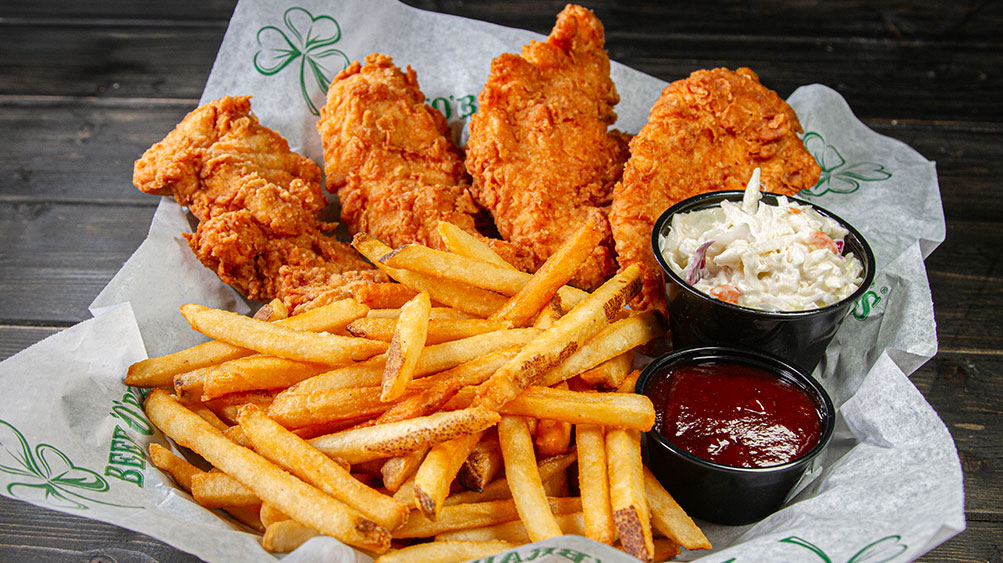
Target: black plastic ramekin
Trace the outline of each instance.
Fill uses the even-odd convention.
[[[767,371],[802,390],[817,406],[821,419],[821,433],[818,444],[802,456],[782,465],[752,468],[728,466],[699,458],[674,445],[654,427],[646,435],[644,453],[647,465],[666,489],[689,515],[710,522],[731,525],[747,524],[760,520],[780,508],[789,493],[815,458],[825,449],[833,433],[836,413],[828,394],[815,379],[795,366],[776,357],[750,350],[719,347],[703,347],[679,350],[658,358],[643,371],[636,384],[635,392],[645,395],[654,383],[667,376],[671,368],[709,363],[729,363],[750,366]],[[664,405],[655,404],[656,411],[664,410]]]
[[[873,280],[876,267],[873,253],[862,235],[851,225],[837,216],[809,202],[795,198],[789,200],[805,205],[834,220],[849,232],[844,240],[844,253],[851,253],[863,263],[863,281],[854,293],[837,303],[817,309],[801,311],[766,311],[739,306],[712,297],[691,286],[671,268],[660,251],[660,240],[669,230],[673,215],[719,206],[724,199],[741,203],[744,191],[726,191],[703,194],[689,198],[669,208],[655,222],[651,240],[652,250],[663,272],[672,342],[675,348],[708,345],[737,346],[751,348],[776,355],[811,373],[824,356],[826,348],[855,302],[867,291]],[[775,206],[778,195],[764,193],[761,200]]]

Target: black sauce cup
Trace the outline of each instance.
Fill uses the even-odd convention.
[[[835,422],[835,410],[827,393],[816,380],[791,364],[773,356],[745,349],[717,347],[700,347],[680,350],[660,357],[651,363],[640,375],[634,391],[646,395],[651,386],[675,367],[714,362],[727,362],[763,369],[794,385],[816,403],[821,419],[821,433],[818,444],[807,453],[785,464],[756,468],[732,467],[699,458],[674,445],[658,431],[658,425],[646,433],[644,452],[646,464],[666,489],[689,515],[710,522],[729,525],[740,525],[755,522],[776,511],[812,462],[826,447],[832,435]],[[656,412],[665,407],[655,403]]]
[[[738,306],[712,297],[692,287],[670,267],[660,250],[660,240],[669,230],[674,215],[718,206],[724,200],[741,203],[744,191],[723,191],[694,196],[671,207],[660,216],[654,226],[651,242],[654,255],[663,272],[673,348],[707,345],[738,346],[751,348],[779,356],[811,373],[824,356],[825,350],[855,302],[867,291],[873,280],[876,268],[874,255],[863,236],[849,224],[837,216],[809,202],[795,198],[789,200],[807,206],[834,220],[849,232],[844,240],[843,254],[851,253],[862,263],[864,280],[855,292],[839,302],[822,308],[803,311],[765,311]],[[776,206],[778,195],[762,194],[762,201]]]

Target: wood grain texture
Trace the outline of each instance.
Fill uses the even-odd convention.
[[[935,305],[941,353],[911,377],[954,435],[965,477],[968,530],[919,559],[925,563],[1003,562],[1003,367],[1003,273],[1001,269],[1003,202],[998,180],[1003,176],[1003,109],[998,101],[1003,82],[1003,1],[803,0],[707,0],[700,2],[623,2],[602,0],[586,3],[604,20],[613,59],[666,80],[681,78],[699,67],[748,65],[758,72],[765,84],[786,96],[799,85],[818,81],[837,89],[869,127],[906,143],[937,163],[948,237],[926,262]],[[196,105],[234,6],[234,0],[158,3],[117,0],[84,3],[13,0],[0,4],[0,168],[0,359],[90,316],[86,307],[145,236],[157,199],[137,192],[131,185],[132,162]],[[0,560],[63,561],[195,561],[193,557],[140,534],[0,497]],[[458,0],[407,0],[418,7],[546,33],[566,0],[507,0],[487,3]]]

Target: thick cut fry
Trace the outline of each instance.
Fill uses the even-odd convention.
[[[462,435],[482,431],[497,423],[500,417],[497,413],[477,407],[455,411],[442,412],[423,417],[377,426],[365,427],[310,439],[311,445],[328,455],[354,464],[377,459],[401,455],[456,438]]]
[[[290,553],[312,538],[320,535],[316,530],[294,520],[287,519],[280,521],[274,522],[267,526],[262,541],[262,548],[272,553]]]
[[[414,476],[428,452],[426,448],[411,453],[395,457],[387,460],[381,468],[381,474],[384,486],[388,490],[392,492],[398,491],[403,484]]]
[[[689,550],[712,549],[711,544],[703,533],[663,487],[646,466],[643,470],[644,488],[649,505],[652,527],[665,536]]]
[[[168,473],[178,485],[180,487],[187,492],[191,492],[192,486],[192,478],[204,472],[185,460],[174,454],[169,450],[160,445],[152,442],[149,447],[150,458],[154,466]]]
[[[525,421],[519,417],[504,416],[499,423],[498,432],[507,480],[521,520],[525,523],[533,542],[561,535],[561,530],[549,509],[534,452],[531,435]]]
[[[489,318],[493,320],[509,320],[516,326],[524,326],[551,301],[561,287],[571,280],[579,268],[602,241],[604,234],[602,227],[597,221],[588,221],[567,238],[512,298]]]
[[[582,372],[579,376],[581,380],[592,386],[602,387],[608,389],[613,389],[619,386],[622,382],[625,376],[631,371],[634,360],[634,351],[632,350],[609,359],[593,368]]]
[[[415,370],[415,376],[422,377],[453,368],[494,352],[515,346],[523,346],[541,333],[535,329],[512,329],[483,334],[460,340],[424,347]],[[339,389],[380,385],[385,362],[384,358],[374,358],[368,361],[338,369],[313,377],[291,387],[282,393],[297,393],[328,389]]]
[[[581,348],[560,365],[543,376],[539,384],[545,386],[551,386],[597,366],[604,362],[644,344],[665,333],[665,331],[653,310],[617,321],[606,327],[592,338]]]
[[[500,321],[492,321],[484,319],[434,319],[430,317],[425,344],[432,345],[466,338],[480,334],[511,328],[511,323]],[[347,331],[354,336],[389,342],[392,338],[397,326],[396,318],[364,318],[355,320],[347,327]]]
[[[520,544],[501,541],[476,542],[458,541],[450,541],[448,542],[436,542],[420,544],[389,552],[376,559],[373,563],[459,563],[470,560],[489,557],[507,550],[516,548]]]
[[[382,380],[381,400],[386,402],[398,399],[404,392],[413,377],[416,365],[426,340],[431,306],[429,295],[424,291],[402,307],[395,331],[387,352],[387,357]]]
[[[610,484],[610,498],[614,524],[619,534],[621,543],[627,553],[643,561],[652,561],[654,552],[650,515],[646,498],[640,444],[640,432],[633,430],[609,429],[606,434],[606,451]]]
[[[225,507],[224,509],[231,517],[252,529],[260,533],[264,532],[265,528],[260,518],[260,502],[259,504],[247,506],[237,506]]]
[[[256,390],[279,389],[288,387],[303,380],[329,370],[329,366],[302,362],[269,356],[255,355],[230,361],[208,370],[204,377],[202,387],[202,400],[207,401],[230,393]]]
[[[192,495],[199,504],[208,508],[224,508],[236,506],[257,506],[261,501],[254,492],[229,475],[219,472],[203,472],[192,477],[191,488]]]
[[[436,536],[435,541],[476,541],[480,542],[493,541],[505,541],[520,544],[530,543],[530,538],[522,521],[517,520],[489,526],[471,528],[444,533]],[[575,513],[555,515],[555,518],[560,526],[563,533],[583,536],[587,536],[582,512]]]
[[[625,304],[639,291],[641,284],[639,267],[635,265],[625,269],[603,285],[538,337],[523,347],[520,354],[500,369],[487,381],[479,386],[477,404],[496,410],[543,377],[545,373],[564,362],[592,337],[608,325],[616,316]]]
[[[238,314],[194,304],[187,304],[180,307],[182,314],[195,330],[213,338],[266,354],[296,360],[331,365],[346,363],[353,360],[363,360],[385,351],[386,344],[377,341],[290,329],[277,324],[258,321]]]
[[[283,428],[254,406],[241,409],[239,422],[258,453],[312,485],[350,506],[388,530],[392,530],[402,523],[408,512],[407,507],[355,480],[348,471],[295,435]]]
[[[359,302],[373,309],[398,309],[404,304],[418,294],[418,292],[410,288],[398,283],[373,283],[366,284],[356,289],[354,293]]]
[[[253,316],[254,319],[269,322],[285,319],[289,316],[289,311],[281,299],[276,298],[258,309]]]
[[[357,233],[353,239],[352,246],[389,276],[404,285],[417,292],[426,291],[435,302],[484,318],[488,316],[504,304],[505,297],[496,293],[458,282],[407,270],[392,268],[380,262],[380,258],[392,252],[394,250],[377,239],[363,233]]]
[[[483,431],[459,437],[433,446],[415,475],[414,485],[415,505],[425,516],[433,520],[437,519],[454,478],[461,467],[482,437]]]
[[[601,426],[589,425],[577,425],[576,430],[576,442],[579,453],[578,465],[579,483],[584,515],[585,536],[598,542],[612,545],[615,535],[609,491],[609,483],[604,430]]]
[[[189,408],[219,431],[224,432],[229,428],[229,425],[217,416],[215,412],[202,404],[196,404]]]
[[[506,478],[501,478],[493,481],[484,487],[482,492],[467,491],[456,493],[448,497],[443,504],[447,506],[459,504],[484,502],[511,498],[511,492]],[[577,459],[576,451],[573,447],[568,453],[540,460],[538,465],[541,481],[545,482],[551,479],[555,475],[561,472],[565,472]]]
[[[130,367],[124,382],[128,385],[142,387],[162,387],[171,385],[174,375],[219,364],[226,361],[253,354],[253,351],[220,341],[211,341],[176,353],[140,361]],[[296,330],[309,331],[325,331],[336,332],[341,330],[350,322],[367,314],[369,308],[353,300],[347,299],[316,308],[300,315],[277,321],[277,325]]]
[[[542,419],[538,424],[535,434],[535,442],[538,455],[543,456],[551,456],[566,452],[570,444],[571,424],[566,422],[549,419]],[[554,387],[563,391],[568,389],[567,383],[562,382]]]
[[[237,414],[240,408],[247,404],[254,404],[266,410],[275,398],[270,391],[250,391],[248,392],[232,393],[205,403],[203,405],[216,414],[223,424],[222,426],[212,423],[218,430],[223,431],[230,426],[237,425]],[[191,409],[198,414],[202,415],[201,406]]]
[[[484,437],[475,447],[463,464],[457,474],[457,481],[468,491],[483,492],[485,487],[494,480],[504,467],[504,463],[496,433],[492,432]]]
[[[433,522],[418,511],[413,512],[405,524],[393,532],[394,538],[402,539],[413,538],[426,538],[456,530],[492,525],[519,519],[519,514],[513,499],[467,504],[450,505],[443,508],[438,519]],[[581,498],[573,497],[546,499],[544,506],[548,513],[561,514],[581,512]]]
[[[289,516],[269,503],[263,503],[259,512],[259,517],[262,523],[266,528],[273,523],[281,521],[289,520]]]
[[[391,405],[381,400],[381,387],[369,387],[332,390],[323,390],[306,393],[279,393],[268,408],[268,415],[284,427],[292,429],[334,421],[346,420],[368,415],[377,415],[387,410]]]
[[[155,389],[147,397],[145,404],[147,414],[151,422],[177,443],[196,452],[213,465],[240,481],[264,501],[273,504],[283,512],[325,534],[336,538],[348,544],[380,552],[389,548],[389,533],[383,528],[354,510],[285,472],[257,454],[230,441],[214,428],[170,397],[166,391]]]
[[[680,545],[670,539],[660,538],[653,539],[654,551],[653,561],[658,562],[665,562],[679,555],[680,551]]]
[[[177,399],[181,402],[189,406],[197,404],[201,402],[204,388],[204,379],[209,372],[214,368],[211,367],[204,367],[175,375],[173,379],[173,385]],[[251,356],[255,353],[248,351]],[[246,355],[240,357],[249,357]]]
[[[514,270],[518,269],[498,255],[489,245],[451,223],[441,221],[436,225],[436,230],[447,250],[458,255],[487,262]]]
[[[432,307],[430,315],[430,320],[462,320],[477,319],[477,317],[459,310],[448,307]],[[367,314],[365,318],[372,319],[395,319],[399,317],[400,312],[399,308],[375,309],[371,309]]]

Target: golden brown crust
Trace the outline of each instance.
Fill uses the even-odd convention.
[[[761,85],[755,73],[745,67],[735,71],[719,68],[694,72],[686,79],[674,82],[665,88],[651,110],[648,122],[630,143],[631,157],[625,168],[622,181],[614,189],[610,220],[621,267],[639,263],[643,269],[644,289],[633,305],[637,309],[653,308],[665,312],[662,276],[652,254],[650,239],[654,222],[665,209],[690,196],[716,190],[743,190],[756,166],[761,169],[763,185],[767,191],[791,195],[816,184],[821,170],[797,136],[803,130],[792,108],[774,92]]]

